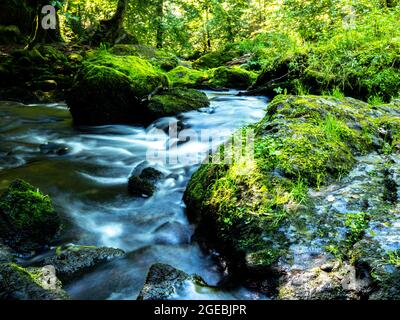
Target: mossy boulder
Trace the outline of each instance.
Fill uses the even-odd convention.
[[[237,50],[230,48],[224,48],[224,49],[208,53],[202,56],[195,61],[193,63],[193,68],[198,69],[208,69],[217,68],[224,65],[226,63],[240,56],[240,54]]]
[[[66,282],[80,276],[86,272],[93,270],[96,267],[108,262],[124,256],[125,252],[122,250],[113,248],[89,246],[69,246],[64,248],[62,247],[57,248],[55,255],[45,259],[43,263],[45,265],[51,265],[55,268],[57,275],[62,281]]]
[[[6,26],[0,25],[0,44],[13,44],[20,43],[23,39],[23,38],[20,31],[18,27],[13,25],[9,26]]]
[[[191,276],[180,270],[176,269],[169,265],[163,264],[153,264],[150,268],[144,285],[137,299],[138,300],[172,300],[177,298],[181,292],[185,290],[185,287],[192,285],[199,287],[205,287],[207,286],[203,280],[198,276]]]
[[[38,250],[51,242],[56,234],[60,227],[60,221],[58,216],[54,210],[51,200],[48,195],[43,195],[39,190],[23,180],[15,180],[9,187],[0,198],[0,236],[3,238],[4,242],[14,249],[19,252],[28,252]]]
[[[254,154],[241,154],[232,162],[213,163],[213,159],[231,159],[232,148],[226,145],[194,174],[188,185],[184,197],[189,218],[197,224],[196,237],[210,248],[217,249],[225,259],[231,274],[242,279],[262,279],[283,288],[296,276],[295,268],[301,267],[317,276],[315,268],[331,260],[349,259],[348,249],[361,240],[372,212],[363,213],[376,203],[365,204],[364,197],[359,195],[360,188],[356,173],[361,171],[357,166],[361,157],[373,152],[383,154],[396,151],[386,149],[386,144],[391,142],[384,128],[400,116],[398,110],[387,106],[375,107],[355,99],[311,96],[278,96],[268,105],[266,117],[258,123],[238,131],[237,136],[242,139],[250,129],[254,132]],[[317,192],[323,188],[330,192],[335,184],[349,175],[352,193],[348,192],[356,207],[341,209],[344,205],[334,201],[345,195],[322,196]],[[365,185],[365,199],[372,199],[374,192]],[[382,196],[376,200],[377,207],[383,208],[387,200]],[[323,213],[319,203],[336,205]],[[344,238],[332,246],[331,240],[340,239],[337,234],[340,229]],[[345,289],[345,296],[349,298],[351,289]],[[336,298],[343,297],[343,291],[337,293]],[[362,297],[364,287],[356,294]],[[322,198],[312,197],[313,191]],[[344,190],[345,186],[337,186],[338,190]],[[378,179],[374,185],[383,185]],[[311,275],[305,272],[304,279]],[[311,266],[303,266],[308,261]],[[334,297],[334,291],[328,295]],[[365,177],[367,184],[370,179]]]
[[[14,263],[5,263],[0,265],[0,300],[68,300],[69,296],[62,288],[61,282],[56,278],[54,266],[46,266],[42,268],[23,268]]]
[[[118,44],[113,46],[110,50],[111,53],[120,56],[137,56],[145,60],[147,60],[154,66],[164,71],[169,71],[177,67],[179,63],[179,59],[172,53],[162,49],[156,49],[148,46],[142,45],[137,45]]]
[[[115,56],[105,51],[101,51],[93,54],[90,58],[83,62],[83,67],[79,74],[77,81],[67,96],[67,101],[75,124],[96,125],[114,123],[142,122],[147,120],[146,105],[147,97],[155,90],[160,87],[168,86],[168,78],[156,69],[147,61],[135,56]]]
[[[192,89],[175,88],[166,90],[152,97],[148,106],[148,110],[153,117],[156,118],[170,116],[189,111],[207,107],[210,105],[209,99],[205,93]]]
[[[128,191],[132,196],[141,197],[151,197],[156,190],[156,183],[163,175],[161,172],[153,168],[149,167],[144,169],[139,175],[134,174],[129,178],[128,185]]]
[[[179,66],[170,71],[166,74],[174,87],[186,87],[191,88],[195,87],[200,86],[206,82],[209,77],[207,72],[203,71],[196,70],[183,66]]]
[[[257,74],[253,72],[237,67],[230,68],[226,67],[220,67],[211,71],[210,81],[208,82],[210,86],[222,88],[242,89],[246,89],[252,85],[252,83],[257,79]]]

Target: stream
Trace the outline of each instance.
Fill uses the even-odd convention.
[[[59,244],[93,245],[120,248],[127,252],[126,258],[114,261],[99,267],[64,287],[73,299],[135,299],[144,283],[148,269],[154,262],[167,263],[190,274],[199,274],[209,285],[216,285],[222,277],[218,268],[211,258],[200,250],[197,244],[190,241],[194,228],[187,220],[182,199],[185,188],[191,176],[208,154],[227,139],[231,133],[242,126],[259,120],[265,115],[266,99],[261,97],[239,97],[235,91],[223,92],[206,92],[210,99],[211,107],[182,114],[177,117],[159,119],[147,128],[130,125],[113,125],[94,127],[74,127],[66,104],[40,105],[24,105],[13,102],[0,102],[0,191],[4,190],[16,178],[24,179],[50,195],[57,210],[66,222]],[[133,198],[127,194],[127,181],[132,172],[149,166],[154,167],[165,175],[158,183],[156,192],[151,198]],[[241,288],[225,291],[214,289],[200,291],[195,288],[188,288],[178,299],[264,299],[260,294]],[[192,135],[207,136],[203,139],[184,139],[168,134],[170,126],[184,129]],[[25,258],[25,264],[33,263],[38,257]]]

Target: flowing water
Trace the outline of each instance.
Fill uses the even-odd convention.
[[[0,102],[0,191],[5,189],[14,178],[25,179],[51,196],[57,210],[66,220],[60,243],[104,246],[120,248],[128,253],[126,258],[109,263],[67,285],[66,289],[73,299],[135,299],[143,284],[150,265],[157,262],[167,263],[190,274],[199,274],[211,285],[216,285],[221,278],[218,268],[209,256],[205,255],[190,239],[194,228],[188,223],[182,198],[187,182],[210,150],[214,149],[236,129],[246,124],[253,123],[265,116],[266,99],[259,97],[238,97],[234,91],[226,92],[206,92],[211,100],[211,107],[183,114],[175,118],[162,118],[146,128],[140,126],[114,125],[95,127],[73,127],[68,108],[63,104],[27,106],[12,102]],[[164,176],[157,184],[157,191],[152,198],[131,198],[127,192],[127,180],[131,173],[147,166],[152,166],[163,172]],[[200,292],[195,288],[189,288],[178,298],[193,299],[262,299],[258,294],[239,288],[230,291],[208,290]],[[168,134],[174,131],[170,128],[186,129],[187,136],[206,134],[204,139],[188,139]]]

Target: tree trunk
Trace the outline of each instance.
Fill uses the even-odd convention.
[[[106,43],[115,44],[118,39],[123,33],[123,22],[128,5],[128,0],[119,0],[118,2],[116,11],[112,18],[108,20],[104,20],[100,22],[100,25],[93,36],[91,40],[91,44],[98,45],[103,42]]]
[[[42,10],[47,4],[48,1],[44,0],[39,0],[34,3],[36,7],[36,12],[35,17],[33,23],[33,28],[32,32],[27,48],[29,49],[33,48],[35,44],[42,43],[48,43],[61,42],[62,40],[60,29],[60,22],[59,17],[57,12],[57,8],[53,8],[56,10],[53,12],[47,11],[43,14]],[[46,25],[46,21],[43,25],[43,19],[48,20],[47,16],[54,14],[55,23],[54,27],[48,28],[44,28]]]
[[[157,48],[161,48],[163,47],[164,29],[163,23],[164,15],[164,0],[158,0],[157,5],[156,13],[157,17],[156,36],[156,46]]]

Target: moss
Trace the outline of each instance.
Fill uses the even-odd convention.
[[[209,84],[213,86],[218,87],[238,89],[246,89],[257,79],[257,74],[253,72],[245,70],[239,67],[230,68],[224,67],[220,67],[210,72],[211,74]]]
[[[24,268],[14,263],[6,263],[4,264],[0,264],[0,298],[8,300],[60,300],[69,299],[68,294],[62,290],[60,281],[55,278],[55,274],[51,272],[51,269],[29,267],[31,268]]]
[[[226,48],[228,49],[224,49],[217,51],[208,53],[204,55],[195,61],[194,60],[193,67],[196,69],[206,69],[217,68],[223,65],[227,62],[232,60],[240,55],[237,50]]]
[[[350,98],[341,99],[330,97],[304,96],[282,96],[277,97],[269,104],[266,117],[258,123],[242,130],[242,134],[247,130],[251,129],[255,131],[254,149],[254,158],[249,154],[242,154],[230,164],[204,164],[193,176],[188,185],[184,198],[188,208],[189,217],[200,225],[199,232],[203,232],[228,256],[234,255],[237,265],[243,265],[248,269],[254,269],[253,262],[266,272],[279,256],[287,250],[287,239],[280,231],[288,223],[304,213],[303,207],[308,201],[308,187],[316,188],[341,179],[352,169],[356,162],[356,156],[376,150],[380,151],[385,141],[381,130],[384,123],[391,123],[391,116],[385,119],[381,114],[388,112]],[[349,243],[356,241],[367,226],[367,216],[361,215],[348,222],[349,233],[348,238]],[[226,144],[213,158],[223,159],[231,151]],[[380,118],[383,123],[376,120]]]
[[[180,113],[198,109],[204,107],[208,107],[210,103],[206,95],[203,93],[193,89],[185,89],[175,88],[163,92],[159,94],[154,96],[151,100],[148,106],[149,111],[153,114],[155,118],[174,115]]]
[[[207,72],[200,71],[192,69],[182,66],[178,66],[172,70],[167,73],[167,75],[173,86],[182,87],[180,86],[187,87],[194,87],[202,84],[208,80],[208,76]]]
[[[142,100],[146,101],[148,95],[158,88],[168,86],[168,80],[166,76],[154,67],[147,61],[135,56],[119,56],[113,55],[105,50],[100,50],[92,53],[84,62],[77,81],[67,96],[67,101],[75,123],[93,125],[112,123],[116,123],[139,122],[148,121],[148,115],[146,112],[146,107]]]
[[[2,236],[9,245],[15,249],[21,251],[26,251],[38,249],[51,241],[59,227],[59,222],[58,217],[53,208],[50,198],[26,182],[19,180],[15,180],[3,194],[0,199],[0,227]]]
[[[110,50],[111,53],[118,56],[136,56],[148,61],[154,66],[164,71],[169,71],[177,67],[179,63],[179,59],[172,53],[162,49],[156,49],[143,45],[136,45],[118,44],[113,47]]]
[[[8,26],[0,25],[0,44],[21,43],[23,39],[23,38],[19,29],[17,26],[13,25]]]
[[[111,54],[105,50],[100,50],[95,52],[84,62],[84,66],[90,70],[93,67],[105,67],[124,74],[130,79],[132,85],[136,90],[138,96],[142,98],[150,93],[160,85],[168,86],[168,81],[165,75],[164,75],[155,68],[147,61],[135,56],[116,56]]]

